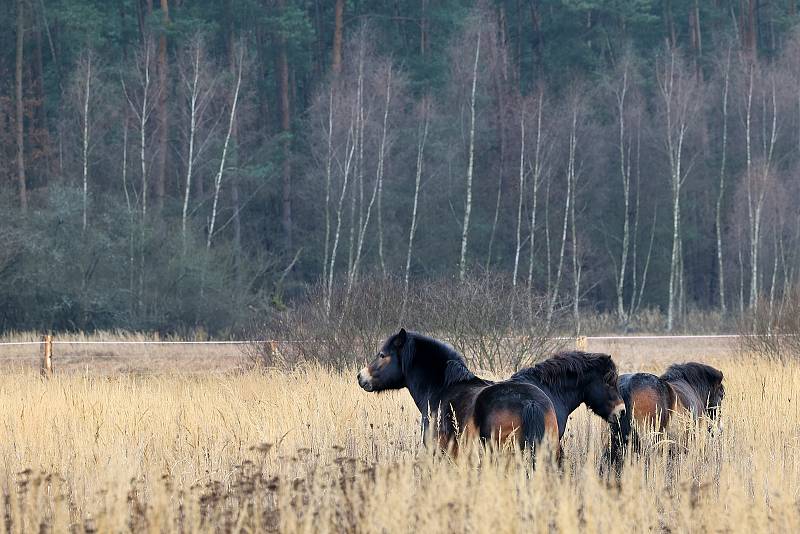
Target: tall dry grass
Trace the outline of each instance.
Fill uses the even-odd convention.
[[[605,424],[581,408],[573,416],[564,439],[566,461],[562,470],[542,461],[534,471],[524,456],[481,457],[464,455],[455,461],[419,446],[418,415],[406,391],[370,395],[356,387],[354,370],[341,373],[310,366],[289,373],[257,372],[219,376],[108,377],[72,374],[45,381],[30,372],[0,375],[0,489],[3,495],[0,529],[17,532],[221,531],[474,532],[667,532],[746,531],[796,532],[800,527],[800,365],[738,360],[724,364],[728,394],[722,415],[726,430],[718,437],[699,430],[681,454],[670,456],[667,451],[679,447],[664,439],[654,441],[647,458],[630,460],[618,485],[599,476]]]

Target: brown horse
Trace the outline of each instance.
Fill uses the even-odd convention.
[[[619,377],[619,389],[626,405],[626,414],[620,419],[618,424],[612,423],[611,455],[614,461],[619,461],[627,444],[631,441],[635,451],[640,449],[640,443],[632,425],[633,421],[638,428],[649,428],[662,432],[666,430],[672,418],[679,413],[688,413],[695,420],[705,417],[718,423],[718,414],[725,392],[722,372],[708,365],[694,362],[682,364],[673,364],[660,377],[647,373],[624,374]]]
[[[510,380],[496,383],[476,377],[467,367],[464,358],[450,346],[431,338],[401,329],[398,333],[388,338],[373,361],[358,373],[358,384],[367,391],[377,391],[407,388],[421,413],[424,436],[431,430],[441,448],[457,450],[457,438],[462,434],[468,441],[481,436],[485,441],[514,438],[521,447],[534,447],[548,437],[557,443],[570,412],[584,401],[604,417],[624,407],[616,388],[616,368],[609,357],[576,353],[558,355],[532,368],[521,371]]]
[[[584,404],[597,415],[608,421],[615,421],[624,413],[625,405],[617,389],[617,369],[610,355],[575,351],[559,353],[540,363],[517,372],[509,380],[497,383],[485,389],[476,400],[475,419],[478,423],[481,437],[495,442],[505,440],[512,428],[525,428],[526,414],[532,412],[544,412],[545,431],[560,457],[560,440],[564,433],[569,416],[579,405]],[[532,392],[541,392],[538,396]]]

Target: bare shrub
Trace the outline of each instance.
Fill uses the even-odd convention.
[[[795,286],[784,298],[782,302],[771,305],[768,298],[761,297],[754,309],[739,322],[739,348],[741,352],[748,354],[757,354],[776,361],[785,361],[800,357],[800,286]]]
[[[445,340],[465,356],[473,367],[493,371],[515,369],[534,362],[558,348],[561,342],[550,335],[555,329],[555,321],[548,327],[546,319],[546,298],[531,295],[521,286],[514,287],[509,278],[494,274],[477,274],[461,282],[449,279],[417,284],[410,288],[403,310],[403,280],[399,277],[366,276],[353,285],[348,293],[346,283],[335,284],[332,290],[330,312],[326,312],[323,285],[319,284],[310,289],[304,298],[290,309],[273,315],[257,328],[261,342],[248,350],[251,360],[265,366],[293,367],[304,361],[314,361],[337,368],[343,368],[372,357],[383,340],[401,326]]]

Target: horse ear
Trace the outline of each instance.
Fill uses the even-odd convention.
[[[394,343],[397,348],[402,348],[405,344],[407,340],[407,333],[405,329],[401,328],[395,338]]]

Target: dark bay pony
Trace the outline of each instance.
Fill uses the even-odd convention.
[[[402,330],[388,338],[373,361],[358,372],[358,383],[365,390],[371,392],[407,388],[422,416],[423,436],[428,436],[431,422],[437,423],[433,433],[442,448],[457,447],[456,438],[463,432],[469,438],[477,435],[473,417],[473,410],[477,396],[493,382],[475,376],[468,368],[462,355],[446,344],[421,334]]]
[[[725,394],[722,372],[708,365],[695,362],[681,364],[673,364],[660,376],[647,373],[624,374],[619,377],[619,390],[625,402],[626,412],[617,424],[612,422],[611,454],[614,460],[620,459],[626,445],[633,439],[634,450],[639,450],[639,438],[633,434],[632,421],[640,428],[649,428],[662,432],[666,430],[672,417],[679,413],[688,413],[695,421],[704,416],[717,423],[719,409]]]
[[[556,448],[556,454],[560,455],[560,440],[564,433],[569,416],[581,403],[605,420],[616,421],[625,410],[625,405],[617,390],[617,368],[610,355],[577,351],[559,353],[550,358],[531,367],[518,371],[509,380],[487,387],[477,399],[475,410],[475,420],[479,422],[480,437],[496,442],[504,439],[511,428],[523,428],[530,418],[527,414],[532,411],[544,412],[544,430]],[[526,394],[534,391],[542,394]]]
[[[459,434],[470,440],[481,436],[486,440],[515,438],[520,447],[534,447],[546,438],[560,439],[568,414],[584,400],[605,418],[624,406],[616,388],[616,368],[609,356],[580,353],[561,354],[532,368],[522,371],[507,381],[495,383],[475,376],[467,367],[463,356],[444,343],[417,333],[408,333],[403,329],[388,338],[375,359],[358,373],[358,384],[367,391],[377,391],[407,388],[422,416],[423,429],[427,436],[434,415],[436,425],[432,430],[442,448],[456,450]]]

